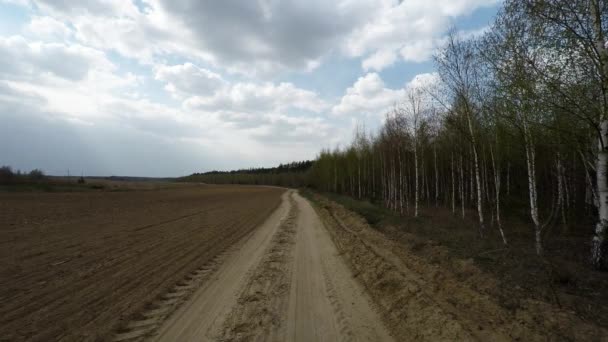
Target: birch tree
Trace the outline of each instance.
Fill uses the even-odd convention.
[[[468,41],[463,40],[455,31],[451,31],[448,36],[448,40],[446,46],[436,55],[436,60],[439,73],[446,90],[451,94],[453,103],[452,112],[463,116],[468,130],[468,140],[470,140],[473,157],[473,165],[476,188],[477,211],[479,222],[479,233],[483,238],[485,228],[480,166],[477,143],[478,141],[476,125],[475,121],[478,114],[478,106],[474,102],[476,87],[477,72],[476,67],[476,52],[472,43]]]

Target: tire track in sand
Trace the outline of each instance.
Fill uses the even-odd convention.
[[[290,262],[292,258],[292,252],[295,241],[298,208],[291,194],[289,199],[291,207],[288,216],[281,224],[261,262],[253,271],[249,277],[249,281],[240,294],[237,304],[232,310],[223,327],[222,340],[230,341],[271,340],[285,340],[285,333],[284,329],[285,313],[287,309],[291,279]]]

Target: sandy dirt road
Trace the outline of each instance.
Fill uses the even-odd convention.
[[[311,205],[296,192],[290,191],[283,195],[283,203],[256,231],[234,247],[215,274],[193,294],[190,301],[179,309],[162,326],[154,338],[158,341],[215,341],[219,340],[294,341],[338,341],[342,340],[391,341],[390,335],[371,305],[369,297],[353,277],[345,262],[341,258],[329,235]]]

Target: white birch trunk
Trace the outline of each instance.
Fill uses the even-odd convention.
[[[465,197],[466,199],[464,192],[464,172],[463,157],[461,153],[460,158],[460,180],[459,184],[460,188],[460,197],[461,207],[462,217],[464,220],[465,216]]]
[[[455,200],[455,181],[454,162],[454,156],[452,151],[451,160],[451,178],[452,192],[452,196],[451,201],[452,199],[452,213],[455,214],[456,210],[455,205],[456,207]]]
[[[435,206],[438,207],[439,195],[439,179],[438,172],[437,155],[436,144],[434,144],[434,156],[435,176]]]
[[[361,161],[358,157],[357,165],[358,163],[358,199],[361,199]]]
[[[474,158],[475,169],[475,173],[477,192],[477,208],[480,226],[480,234],[483,238],[483,236],[485,229],[484,217],[482,204],[483,202],[481,186],[480,171],[478,157],[477,150],[475,146],[473,146]]]
[[[371,178],[371,188],[372,198],[376,198],[375,179],[375,165],[374,161],[375,159],[372,153],[371,160],[371,169],[372,173]]]
[[[415,177],[415,199],[414,216],[417,217],[418,215],[419,195],[419,175],[418,168],[417,147],[417,142],[415,138],[414,143],[414,157]]]
[[[608,228],[608,151],[606,148],[606,144],[608,136],[608,120],[604,120],[601,124],[600,131],[600,136],[598,144],[598,152],[596,168],[597,195],[598,199],[598,221],[595,228],[595,233],[592,240],[592,262],[594,267],[598,269],[606,267],[606,235]]]
[[[496,198],[495,197],[496,205],[496,222],[504,244],[507,245],[507,240],[503,231],[500,216],[500,188],[501,186],[500,171],[498,170],[494,155],[492,148],[490,146],[490,153],[494,175],[495,190]]]
[[[598,139],[598,149],[596,169],[596,181],[598,201],[598,222],[596,223],[594,235],[592,241],[592,246],[591,257],[593,266],[597,269],[608,268],[608,249],[606,246],[606,235],[608,228],[608,150],[608,121],[606,103],[606,91],[608,91],[608,51],[603,33],[602,12],[602,3],[598,0],[593,0],[590,5],[594,31],[596,48],[599,54],[599,68],[598,72],[602,80],[602,92],[603,98],[601,112],[599,113],[600,135]]]
[[[527,122],[525,118],[523,118],[524,138],[526,157],[528,178],[530,210],[532,220],[535,227],[535,241],[536,253],[541,256],[543,252],[542,248],[541,227],[539,217],[537,201],[537,196],[535,170],[535,151]]]
[[[410,169],[406,167],[405,176],[404,188],[405,194],[405,198],[406,212],[409,216],[409,203],[410,191],[409,187],[410,183]],[[404,158],[405,161],[407,166],[407,158]],[[407,157],[407,153],[406,156],[404,157]]]
[[[476,182],[477,192],[477,208],[479,220],[480,228],[479,227],[480,234],[482,238],[485,230],[484,216],[483,211],[483,202],[481,184],[481,180],[479,162],[476,143],[476,137],[474,132],[471,114],[467,110],[467,118],[469,130],[471,137],[472,147],[474,159],[474,169]]]
[[[474,162],[472,159],[470,165],[467,165],[469,170],[469,187],[468,192],[469,196],[469,200],[472,201],[474,200],[474,179],[475,175],[474,171],[475,169]],[[473,152],[471,149],[471,154],[473,154]]]
[[[563,226],[566,227],[566,216],[565,205],[564,184],[563,167],[562,165],[560,152],[558,150],[557,155],[556,169],[558,188],[558,210],[560,210],[562,219]]]
[[[399,145],[398,150],[398,154],[399,174],[399,192],[400,210],[400,214],[403,215],[403,187],[403,177],[402,168],[401,149]]]

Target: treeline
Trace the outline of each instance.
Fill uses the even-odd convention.
[[[504,245],[509,243],[509,229],[503,226],[503,208],[525,204],[532,227],[537,254],[543,255],[543,238],[549,226],[561,225],[566,229],[574,222],[595,221],[588,224],[590,259],[595,268],[606,268],[608,264],[606,238],[608,223],[608,57],[606,36],[608,28],[608,3],[597,0],[506,0],[492,25],[482,36],[465,37],[456,32],[450,33],[445,44],[435,56],[438,81],[409,88],[403,101],[390,110],[380,131],[373,135],[359,129],[351,145],[341,149],[321,151],[310,172],[310,182],[319,189],[377,201],[398,213],[417,216],[420,206],[446,206],[456,215],[466,216],[469,208],[475,210],[480,238],[484,237],[489,229],[498,229]]]
[[[189,176],[181,178],[181,181],[206,183],[215,184],[236,184],[267,185],[293,187],[303,187],[309,185],[308,172],[315,161],[305,161],[293,162],[285,164],[281,164],[277,167],[267,168],[254,168],[226,171],[212,171],[201,173],[195,173]]]
[[[44,172],[38,169],[34,169],[29,172],[23,172],[20,170],[15,171],[9,166],[2,166],[0,169],[0,185],[8,185],[21,184],[44,181],[46,178]]]

